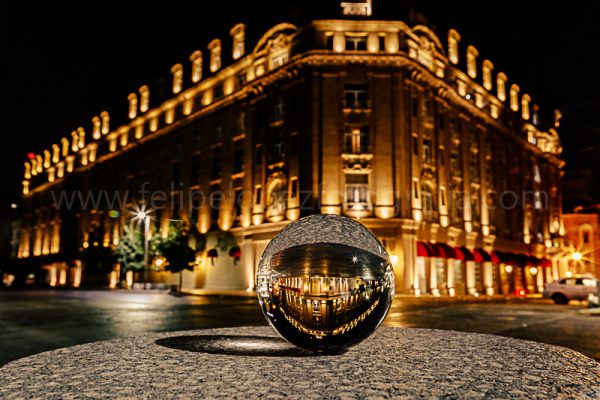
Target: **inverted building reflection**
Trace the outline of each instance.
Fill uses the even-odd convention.
[[[382,301],[386,304],[391,301],[390,288],[393,288],[393,273],[389,261],[375,254],[349,246],[325,243],[304,245],[289,248],[273,255],[270,260],[264,260],[271,270],[259,271],[258,278],[259,295],[265,311],[275,323],[280,323],[316,339],[320,339],[341,335],[360,327],[362,323],[369,325],[379,323],[382,316],[379,310]]]

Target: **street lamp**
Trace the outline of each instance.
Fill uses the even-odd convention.
[[[135,210],[132,212],[134,220],[142,224],[142,229],[144,236],[144,289],[146,289],[148,284],[148,272],[149,240],[148,236],[150,227],[150,215],[153,210],[146,210],[145,205],[141,205],[143,206],[140,208],[136,206]]]
[[[581,261],[583,257],[582,253],[578,251],[576,251],[571,254],[571,256],[572,260],[577,261]]]

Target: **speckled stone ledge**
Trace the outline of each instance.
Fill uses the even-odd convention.
[[[317,356],[292,347],[279,338],[270,327],[245,327],[168,333],[142,337],[92,343],[40,354],[12,362],[0,368],[0,399],[40,398],[50,399],[101,398],[121,399],[130,398],[283,398],[417,398],[600,398],[600,364],[576,352],[563,348],[497,336],[421,329],[381,328],[369,339],[339,356]]]

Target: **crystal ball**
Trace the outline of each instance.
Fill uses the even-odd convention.
[[[256,276],[258,298],[264,315],[270,324],[284,339],[301,348],[328,353],[339,353],[365,339],[375,331],[384,319],[391,305],[394,294],[394,274],[390,258],[383,245],[373,233],[362,224],[346,217],[322,214],[303,218],[288,225],[270,241],[260,260]]]

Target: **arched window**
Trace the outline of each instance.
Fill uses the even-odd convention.
[[[181,64],[176,64],[171,68],[172,78],[172,90],[174,94],[181,92],[183,85],[183,68]]]
[[[198,83],[202,78],[202,54],[200,50],[196,50],[198,51],[193,52],[189,59],[191,63],[191,79],[193,83]]]
[[[530,105],[531,97],[527,94],[522,95],[521,104],[522,117],[525,121],[530,119]]]
[[[94,140],[98,140],[101,136],[101,120],[98,116],[94,116],[92,119],[93,130],[92,131],[92,136]]]
[[[474,46],[469,46],[467,49],[467,71],[469,76],[473,79],[477,77],[477,58],[479,54],[477,50]]]
[[[514,84],[512,84],[510,90],[510,105],[511,109],[515,112],[519,110],[519,93],[520,89],[518,85]]]
[[[494,69],[494,66],[492,62],[488,60],[484,60],[482,67],[483,85],[485,89],[490,90],[491,90],[493,85],[492,82],[492,73]]]
[[[230,30],[230,34],[233,39],[232,54],[233,59],[236,60],[243,56],[245,51],[245,25],[240,23],[236,25]]]
[[[104,111],[100,114],[101,122],[101,131],[103,135],[108,134],[110,129],[109,124],[110,120],[109,113],[105,111]]]
[[[68,156],[70,144],[69,146],[69,140],[66,138],[62,138],[61,140],[62,152],[61,152],[63,157],[64,157]]]
[[[136,118],[137,114],[138,101],[136,93],[132,93],[128,95],[129,107],[128,115],[130,119],[132,119]]]
[[[461,39],[461,37],[457,31],[451,28],[448,35],[448,47],[449,59],[451,63],[456,64],[458,63],[459,59],[458,44]]]
[[[149,107],[149,95],[150,95],[148,86],[144,85],[139,89],[140,99],[140,112],[144,112],[148,111]]]
[[[504,101],[506,100],[506,85],[507,77],[504,73],[500,72],[497,76],[497,96],[499,100]]]
[[[221,41],[218,39],[214,39],[216,40],[211,41],[208,47],[210,54],[210,71],[215,72],[221,68]]]

